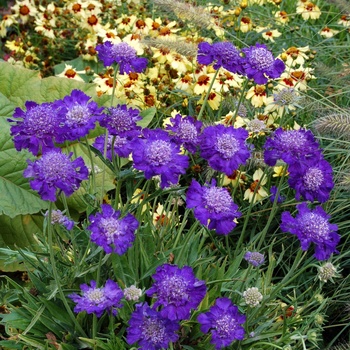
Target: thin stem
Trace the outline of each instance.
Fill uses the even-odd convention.
[[[69,305],[61,287],[60,280],[57,270],[54,252],[53,243],[53,233],[51,221],[52,221],[52,212],[53,204],[51,201],[49,204],[48,220],[48,224],[47,228],[48,232],[48,240],[49,254],[50,262],[52,269],[54,279],[57,286],[58,292],[63,303],[69,316],[75,325],[77,330],[85,337],[88,337],[84,331],[81,326],[76,319]]]
[[[88,152],[88,156],[89,156],[91,166],[92,180],[92,185],[94,197],[96,194],[96,176],[93,159],[91,150],[89,144],[87,136],[85,136],[85,140]]]

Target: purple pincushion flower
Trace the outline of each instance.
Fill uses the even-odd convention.
[[[61,210],[52,210],[51,217],[51,224],[59,224],[65,226],[67,230],[69,230],[73,229],[74,225],[74,221],[65,216]],[[48,216],[49,212],[48,210],[44,215],[46,217]]]
[[[55,148],[54,143],[56,139],[63,131],[61,126],[62,122],[57,113],[57,112],[52,103],[48,103],[38,104],[32,101],[28,101],[25,103],[26,111],[21,110],[20,108],[16,108],[13,117],[18,118],[17,120],[7,119],[11,122],[16,122],[16,124],[11,126],[11,136],[13,136],[13,140],[17,151],[24,149],[28,149],[32,154],[37,155],[40,153],[44,153],[48,150]]]
[[[146,291],[146,295],[152,297],[157,298],[153,308],[162,307],[160,311],[162,317],[167,318],[173,321],[177,321],[189,319],[191,310],[196,309],[205,296],[206,292],[206,287],[205,282],[196,278],[191,267],[185,266],[180,269],[177,265],[163,264],[157,268],[156,272],[152,277],[155,281],[152,287]]]
[[[167,349],[170,342],[176,342],[180,336],[176,333],[180,327],[178,323],[170,320],[161,316],[160,312],[158,312],[150,308],[148,304],[144,303],[142,304],[137,304],[134,312],[133,312],[129,321],[129,326],[127,329],[127,335],[126,339],[128,344],[133,344],[137,342],[141,349],[150,350],[156,350]]]
[[[123,292],[117,283],[111,280],[107,280],[104,287],[97,287],[96,281],[92,280],[90,282],[90,287],[86,284],[82,284],[80,287],[82,291],[82,297],[76,293],[70,294],[69,297],[71,299],[76,303],[74,310],[77,313],[85,311],[89,314],[94,313],[98,317],[102,316],[105,311],[110,312],[114,315],[118,314],[116,308],[120,308],[124,305],[120,302],[123,297]]]
[[[214,181],[210,187],[209,185],[202,186],[195,180],[193,180],[187,192],[186,199],[187,208],[194,208],[194,214],[197,220],[199,220],[202,225],[208,225],[208,229],[215,229],[218,234],[228,234],[233,230],[236,225],[235,220],[241,216],[241,214],[238,210],[238,206],[234,203],[228,191],[224,188],[216,187]]]
[[[226,126],[220,124],[213,126],[209,126],[205,128],[199,138],[200,140],[200,153],[201,157],[208,161],[209,165],[215,170],[223,172],[228,176],[238,169],[240,165],[245,164],[250,155],[250,153],[246,144],[246,140],[248,137],[248,132],[242,128],[235,128],[231,126],[226,127]]]
[[[120,105],[108,108],[108,113],[104,115],[103,119],[100,121],[100,125],[108,129],[109,133],[113,135],[118,135],[121,137],[136,137],[140,134],[141,127],[137,126],[136,122],[142,119],[139,110],[131,108],[129,108],[125,105]]]
[[[139,224],[136,218],[129,213],[124,217],[120,219],[120,211],[116,211],[108,204],[103,204],[101,207],[103,212],[88,216],[91,224],[86,228],[92,232],[91,237],[91,241],[103,248],[106,253],[116,253],[120,255],[124,254],[131,245],[135,238],[135,232]]]
[[[267,165],[274,166],[278,160],[281,159],[288,164],[290,164],[302,158],[308,159],[320,153],[319,146],[314,136],[310,130],[301,129],[299,130],[283,130],[282,128],[278,128],[266,141],[264,147],[264,160]]]
[[[108,137],[106,158],[113,162],[113,158],[117,155],[121,157],[126,158],[130,155],[133,150],[133,141],[131,137],[121,137],[118,135],[110,135],[109,133]],[[101,135],[94,140],[93,146],[103,154],[104,154],[105,140],[105,135]],[[111,151],[113,146],[113,152]]]
[[[114,44],[109,41],[107,41],[102,44],[96,46],[96,50],[98,54],[99,59],[103,62],[104,66],[110,66],[113,64],[119,64],[119,70],[121,74],[133,72],[141,73],[147,66],[148,61],[146,58],[138,57],[135,49],[128,44],[124,42]]]
[[[264,256],[262,253],[256,252],[247,251],[245,255],[244,254],[244,259],[248,262],[255,267],[257,267],[263,264],[265,260]]]
[[[272,186],[270,189],[271,194],[270,201],[273,203],[275,200],[276,196],[278,192],[278,188],[276,186]],[[281,203],[285,201],[285,197],[280,195],[281,194],[278,194],[277,203]]]
[[[198,45],[197,61],[201,64],[207,65],[215,62],[213,66],[216,70],[222,67],[229,71],[233,73],[242,73],[242,59],[240,55],[240,51],[230,42],[219,42],[211,44],[207,42],[203,42]]]
[[[202,126],[202,122],[196,121],[193,117],[189,116],[183,118],[180,114],[176,114],[175,118],[171,118],[170,121],[173,125],[167,125],[166,130],[171,131],[171,138],[178,144],[182,146],[191,153],[195,153],[199,144],[199,137]]]
[[[243,59],[243,67],[245,75],[250,79],[254,79],[255,83],[260,84],[266,84],[269,78],[274,79],[280,77],[285,68],[285,65],[283,61],[279,59],[275,59],[273,55],[267,48],[264,44],[257,44],[248,48],[243,48],[242,51],[245,55]]]
[[[180,147],[173,142],[166,131],[159,129],[149,130],[151,129],[144,129],[143,134],[144,138],[135,140],[134,147],[132,154],[135,168],[139,170],[144,171],[146,179],[148,179],[159,174],[161,178],[160,188],[164,188],[178,183],[178,179],[180,175],[185,173],[189,163],[188,156],[179,154],[180,152]]]
[[[316,153],[315,156],[306,160],[300,160],[291,164],[289,167],[289,176],[288,183],[296,192],[295,196],[298,201],[302,195],[305,200],[314,201],[316,200],[322,203],[327,201],[329,199],[330,193],[334,186],[332,175],[332,166],[322,157],[321,153]]]
[[[72,161],[70,158],[72,154],[68,156],[56,149],[45,152],[41,158],[33,162],[28,160],[28,166],[23,175],[27,178],[35,178],[29,182],[32,189],[38,192],[43,200],[56,201],[56,191],[60,190],[64,192],[66,196],[70,196],[75,191],[79,188],[81,181],[88,178],[88,170],[84,163],[84,160],[80,157]]]
[[[200,314],[197,319],[201,325],[200,329],[203,333],[207,333],[210,331],[212,335],[211,343],[214,344],[216,349],[221,349],[230,345],[234,340],[243,340],[245,331],[241,325],[245,322],[246,318],[245,315],[240,314],[237,306],[232,303],[230,299],[224,297],[222,298],[217,298],[215,304],[210,308],[208,312]]]
[[[73,90],[69,96],[65,96],[62,100],[58,100],[53,103],[54,108],[56,108],[61,120],[65,127],[65,132],[57,136],[60,143],[66,140],[73,141],[85,136],[95,127],[95,122],[99,120],[102,116],[103,108],[98,108],[97,102],[91,101],[91,97],[90,97],[80,90]]]
[[[289,212],[282,212],[282,221],[280,227],[283,232],[289,232],[297,236],[300,241],[302,250],[307,250],[312,242],[315,248],[315,256],[317,260],[325,260],[329,258],[331,254],[337,252],[336,247],[340,240],[340,236],[337,232],[337,225],[329,223],[330,216],[325,212],[321,206],[316,207],[314,210],[309,209],[306,203],[297,204],[298,213],[294,219]]]

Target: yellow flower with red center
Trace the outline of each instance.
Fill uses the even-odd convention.
[[[57,77],[61,77],[75,80],[79,81],[84,82],[84,81],[80,75],[78,74],[85,73],[85,71],[78,71],[70,65],[65,64],[65,69],[60,74],[56,74]]]
[[[302,0],[298,2],[296,10],[296,13],[301,15],[304,20],[313,19],[317,19],[321,16],[321,12],[318,6],[317,5],[310,1],[302,1]]]
[[[273,42],[275,42],[274,38],[280,37],[283,34],[276,29],[271,30],[269,29],[263,29],[261,34],[264,39]]]
[[[350,14],[346,14],[341,16],[337,23],[343,25],[345,27],[350,27]]]
[[[34,2],[30,0],[25,0],[21,1],[16,1],[16,4],[13,6],[11,8],[14,13],[14,14],[17,18],[19,16],[23,24],[27,23],[30,17],[34,17],[37,15],[38,11],[36,7]]]
[[[241,19],[239,28],[242,33],[246,33],[251,30],[252,30],[253,26],[252,20],[248,17],[247,16],[243,16]]]
[[[320,35],[326,38],[330,38],[337,34],[338,33],[340,32],[337,30],[332,29],[328,27],[323,27],[325,28],[322,28],[319,32]]]
[[[244,196],[244,200],[248,200],[250,204],[251,203],[254,203],[262,201],[265,198],[269,196],[267,192],[263,186],[266,184],[267,180],[266,176],[264,176],[264,172],[259,168],[254,172],[253,177],[253,182],[251,183],[249,188],[245,191]]]
[[[240,186],[244,185],[247,179],[246,175],[246,172],[242,172],[238,170],[235,170],[230,176],[224,175],[223,184],[223,186],[227,186],[230,185],[233,187]]]
[[[291,47],[290,47],[282,53],[279,57],[280,58],[284,61],[287,66],[292,67],[293,67],[298,64],[301,65],[305,63],[305,61],[309,59],[308,53],[310,52],[309,46],[301,47],[297,47],[293,46]]]
[[[246,95],[246,99],[250,99],[253,106],[257,108],[267,104],[267,98],[266,87],[263,85],[256,85],[252,87],[247,91]]]
[[[289,22],[289,16],[287,12],[283,11],[277,11],[274,16],[277,22],[282,23],[280,24],[285,24]]]

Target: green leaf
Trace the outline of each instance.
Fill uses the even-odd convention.
[[[143,119],[138,122],[136,123],[143,128],[145,128],[150,124],[154,117],[157,111],[158,110],[154,107],[152,107],[141,111],[140,113]]]

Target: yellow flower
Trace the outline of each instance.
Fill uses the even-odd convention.
[[[275,16],[276,21],[282,24],[285,24],[289,22],[289,14],[288,16],[287,12],[283,11],[277,11],[274,16]]]
[[[24,0],[22,1],[16,1],[16,4],[13,6],[11,8],[14,13],[15,17],[19,16],[23,24],[24,24],[28,23],[29,17],[34,17],[37,15],[38,11],[33,1],[28,0]]]
[[[299,1],[298,5],[297,3],[296,13],[301,15],[304,20],[313,19],[317,19],[321,16],[321,12],[318,6],[313,3],[309,1],[303,2],[304,1]]]
[[[138,206],[142,204],[142,203],[146,197],[146,194],[139,188],[137,188],[134,192],[131,200],[130,203],[137,204]],[[149,207],[149,203],[147,203],[142,205],[141,213],[144,213]]]
[[[6,47],[10,50],[14,52],[15,53],[19,53],[21,54],[25,52],[23,48],[23,42],[14,40],[12,41],[6,41],[5,46]]]
[[[13,24],[17,23],[17,21],[14,15],[6,14],[5,14],[0,22],[0,37],[5,37],[7,34],[7,28],[11,27]]]
[[[326,38],[330,38],[337,34],[340,31],[332,29],[328,27],[323,27],[325,28],[322,28],[319,32],[320,35]]]
[[[276,29],[273,30],[265,29],[261,32],[262,36],[265,40],[268,40],[272,42],[275,42],[274,38],[280,37],[283,34]]]
[[[280,177],[284,174],[286,176],[290,175],[288,171],[285,171],[285,166],[276,166],[272,169],[274,170],[274,174],[271,176],[276,177]]]
[[[242,33],[246,33],[251,30],[252,30],[253,26],[252,20],[248,17],[244,16],[241,19],[240,23],[240,27],[239,28]]]
[[[337,23],[343,25],[345,27],[349,27],[350,25],[350,14],[346,14],[348,15],[342,15]]]
[[[238,185],[242,185],[246,182],[246,178],[247,180],[245,173],[247,172],[242,172],[238,170],[235,170],[230,176],[224,175],[223,183],[223,187],[224,186],[232,185],[230,186],[235,187]]]
[[[282,58],[286,65],[290,67],[294,67],[297,64],[301,65],[305,63],[305,60],[308,60],[309,56],[308,57],[309,50],[310,52],[309,46],[302,47],[298,47],[292,46],[285,50],[284,53],[278,57]]]
[[[251,99],[251,102],[253,106],[257,108],[267,104],[267,100],[266,87],[263,85],[254,85],[256,86],[252,86],[247,92],[246,95],[246,99]]]
[[[244,200],[248,200],[250,204],[251,203],[254,203],[262,201],[265,198],[269,196],[267,192],[262,186],[266,184],[267,180],[266,176],[263,177],[264,173],[260,168],[254,172],[253,177],[253,181],[248,189],[245,191],[244,196]]]
[[[85,81],[78,75],[86,72],[84,71],[78,71],[70,65],[65,64],[65,69],[60,74],[56,74],[57,77],[60,77],[67,78],[83,82]]]
[[[159,204],[158,204],[155,212],[151,212],[153,225],[157,228],[164,227],[170,225],[174,218],[172,217],[174,216],[172,212],[171,211],[167,211],[165,210],[163,205]]]

